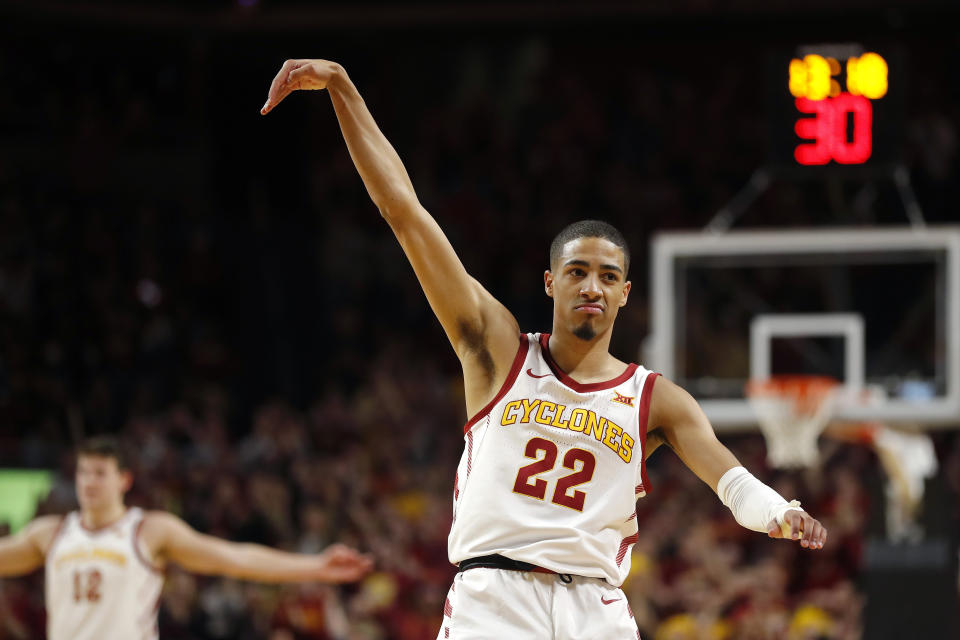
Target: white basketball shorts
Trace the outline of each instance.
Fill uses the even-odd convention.
[[[456,575],[445,602],[443,623],[437,640],[640,640],[639,632],[623,591],[602,579],[573,576],[569,583],[564,582],[560,575],[490,568],[473,568]]]

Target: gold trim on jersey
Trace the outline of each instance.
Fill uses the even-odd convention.
[[[127,562],[127,555],[122,553],[107,549],[95,548],[68,552],[56,557],[55,562],[55,567],[59,568],[64,564],[68,562],[78,561],[101,560],[109,562],[119,566],[125,566]]]

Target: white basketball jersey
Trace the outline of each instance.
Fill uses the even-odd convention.
[[[48,640],[154,640],[158,638],[157,614],[163,583],[162,573],[146,560],[139,546],[138,533],[144,514],[139,508],[130,508],[122,518],[114,524],[98,530],[88,530],[83,525],[79,513],[73,512],[65,517],[46,557],[46,602],[48,614]]]
[[[554,362],[548,350],[549,334],[528,334],[521,337],[521,344],[506,381],[494,399],[465,426],[465,447],[455,480],[453,523],[447,545],[452,563],[495,553],[561,573],[601,578],[618,587],[629,573],[631,548],[638,538],[635,501],[649,490],[643,459],[648,415],[655,374],[633,363],[618,378],[602,383],[580,384],[569,377]]]

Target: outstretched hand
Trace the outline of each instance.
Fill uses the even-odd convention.
[[[260,111],[262,115],[266,115],[278,104],[292,92],[298,90],[320,90],[325,89],[332,78],[343,70],[339,64],[325,60],[315,59],[300,59],[296,60],[287,60],[283,65],[271,83],[267,99]]]
[[[331,583],[354,582],[368,574],[373,566],[373,559],[368,555],[362,554],[350,547],[340,544],[333,544],[325,549],[322,553],[317,556],[319,563],[316,579],[323,582]]]
[[[795,540],[799,540],[802,547],[817,550],[824,546],[827,536],[827,530],[821,523],[804,511],[796,509],[790,509],[783,515],[783,525],[779,524],[774,518],[768,525],[768,535],[773,538],[781,538]]]

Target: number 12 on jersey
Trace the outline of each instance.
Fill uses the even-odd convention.
[[[74,602],[98,602],[101,597],[100,589],[102,582],[102,575],[100,571],[94,569],[87,571],[74,571],[73,577],[74,591]]]
[[[519,469],[513,488],[514,492],[540,500],[545,500],[548,487],[548,481],[535,477],[553,469],[556,465],[559,453],[557,445],[551,441],[537,437],[530,440],[525,446],[524,455],[536,461]],[[571,448],[563,455],[562,466],[574,472],[558,479],[551,499],[552,503],[579,511],[583,510],[586,494],[573,488],[591,480],[596,466],[596,458],[591,452],[577,448]]]

